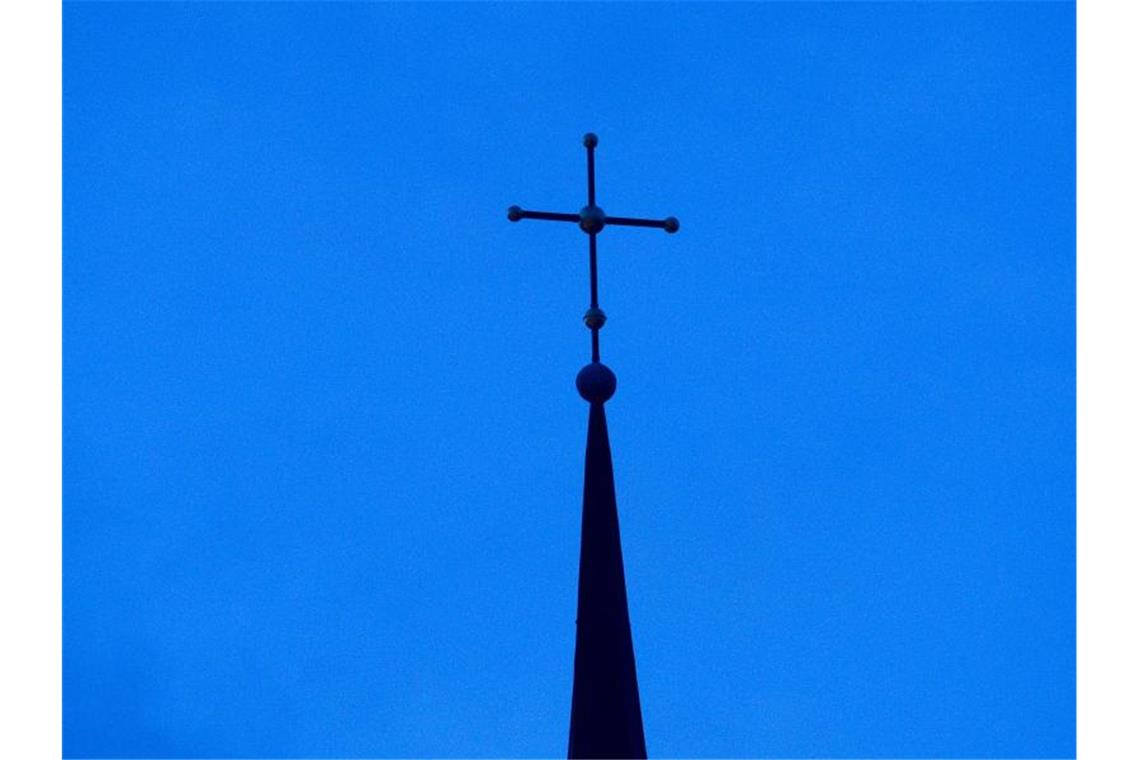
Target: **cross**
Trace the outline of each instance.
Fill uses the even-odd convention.
[[[587,133],[582,140],[587,152],[587,205],[577,213],[567,213],[525,210],[517,206],[509,207],[507,217],[512,223],[524,219],[533,219],[576,223],[589,237],[590,293],[591,303],[584,317],[585,324],[591,330],[592,348],[592,362],[600,363],[598,332],[606,320],[604,312],[599,308],[597,294],[597,236],[605,226],[623,226],[657,228],[673,234],[679,230],[679,221],[672,216],[661,220],[607,216],[595,201],[595,165],[594,152],[599,140],[595,134]]]

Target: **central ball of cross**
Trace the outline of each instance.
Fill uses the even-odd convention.
[[[603,210],[599,206],[593,205],[587,205],[580,210],[579,215],[579,227],[585,232],[589,234],[595,234],[599,232],[604,228],[606,221],[606,216]]]

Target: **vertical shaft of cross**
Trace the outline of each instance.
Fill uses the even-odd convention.
[[[588,206],[595,206],[595,172],[594,151],[596,147],[596,136],[592,141],[588,138],[584,141],[587,151],[588,191]]]
[[[596,234],[591,234],[589,238],[590,242],[590,251],[589,256],[590,272],[591,310],[599,310],[597,290],[597,251]],[[600,362],[599,336],[600,324],[595,323],[591,325],[592,362]]]
[[[590,308],[594,310],[600,309],[597,291],[597,232],[592,230],[589,234],[590,246],[589,258],[590,278]],[[584,142],[587,152],[588,208],[595,207],[595,157],[596,139],[591,140],[587,138]],[[595,324],[590,326],[591,332],[591,349],[593,362],[600,362],[599,331],[601,325]]]

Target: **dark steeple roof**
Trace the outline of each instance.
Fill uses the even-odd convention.
[[[569,747],[569,758],[646,758],[646,751],[626,593],[611,455],[604,406],[616,390],[616,376],[600,361],[599,332],[607,320],[597,301],[597,235],[607,226],[649,227],[676,233],[680,224],[673,216],[662,220],[607,216],[595,201],[594,150],[599,142],[595,134],[587,133],[582,141],[587,150],[587,205],[577,213],[529,211],[513,205],[508,211],[508,220],[535,219],[575,223],[589,236],[590,306],[583,319],[591,333],[592,361],[577,374],[578,391],[590,404],[585,467],[576,642]]]
[[[590,404],[586,452],[578,596],[577,629],[568,757],[573,758],[646,758],[646,752],[628,608],[611,456],[604,405],[599,402]]]

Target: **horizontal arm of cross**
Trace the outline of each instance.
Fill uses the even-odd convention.
[[[524,210],[516,206],[512,206],[508,211],[508,219],[513,222],[523,219],[534,219],[556,221],[563,221],[577,223],[580,221],[580,215],[576,213],[568,213],[537,211]]]
[[[679,221],[672,216],[662,220],[607,216],[597,206],[588,206],[578,213],[568,213],[525,210],[517,206],[511,206],[508,210],[508,219],[513,222],[525,219],[532,219],[578,223],[585,232],[595,233],[608,225],[664,229],[668,233],[676,233],[679,229]]]
[[[607,216],[605,220],[606,225],[641,227],[664,229],[667,232],[671,233],[676,232],[679,228],[679,223],[675,217],[669,217],[663,220],[657,220]]]

